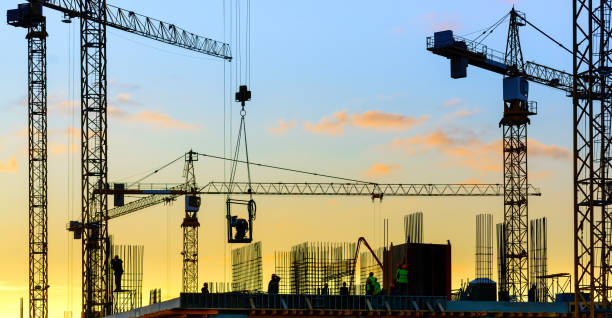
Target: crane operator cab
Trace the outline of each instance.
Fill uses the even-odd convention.
[[[228,243],[252,243],[252,238],[253,222],[255,218],[256,206],[254,199],[246,200],[241,200],[228,198],[226,202],[227,216],[227,223]],[[236,215],[232,215],[232,205],[246,208],[246,213],[243,213],[243,217]]]

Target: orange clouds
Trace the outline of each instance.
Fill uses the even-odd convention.
[[[376,176],[383,176],[387,175],[393,171],[394,170],[400,170],[401,168],[400,166],[396,165],[381,163],[375,163],[366,171],[366,175],[373,177]]]
[[[164,128],[182,130],[196,130],[197,128],[195,125],[177,120],[166,114],[156,111],[148,111],[146,110],[140,111],[134,114],[129,114],[119,108],[109,106],[108,111],[109,115],[128,122],[147,125]]]
[[[346,111],[340,111],[334,113],[330,116],[322,118],[318,123],[305,122],[304,129],[311,132],[316,133],[332,135],[340,135],[344,133],[344,128],[349,122],[349,117]]]
[[[13,173],[18,171],[18,166],[17,161],[15,157],[11,157],[7,160],[0,160],[0,172],[4,172]]]
[[[378,110],[369,110],[371,111],[366,111],[361,114],[353,114],[352,116],[353,124],[357,127],[384,130],[398,130],[400,131],[407,130],[415,126],[420,125],[430,118],[430,116],[422,116],[418,118],[392,113],[385,113]]]
[[[266,129],[270,134],[275,135],[282,135],[286,134],[287,131],[292,129],[296,127],[297,125],[297,121],[286,121],[282,119],[281,119],[277,121],[277,125],[272,127],[267,127]]]
[[[346,110],[333,113],[331,116],[324,117],[318,123],[306,122],[303,127],[306,131],[323,134],[334,135],[343,135],[345,126],[353,126],[359,128],[386,131],[404,131],[422,124],[431,117],[424,115],[418,118],[392,113],[387,113],[377,110],[372,110],[366,111],[360,114],[353,114],[349,116],[348,112]]]
[[[569,149],[559,146],[553,144],[551,145],[546,145],[532,138],[528,138],[528,154],[531,156],[539,156],[548,158],[553,159],[560,159],[570,161],[572,160],[572,153]]]
[[[148,111],[144,110],[132,115],[128,115],[128,120],[133,121],[139,123],[161,127],[168,128],[183,130],[194,130],[197,128],[194,125],[171,118],[170,116],[160,112],[152,111]]]
[[[449,163],[453,165],[468,167],[483,174],[491,172],[498,172],[502,170],[502,139],[486,142],[469,133],[467,137],[463,137],[461,132],[455,134],[459,137],[452,136],[442,130],[437,130],[430,133],[418,135],[410,137],[398,137],[392,140],[387,146],[390,150],[403,151],[410,155],[432,151],[436,151],[444,154],[450,159]],[[552,159],[569,160],[571,156],[570,150],[566,148],[554,145],[546,145],[536,140],[530,138],[528,141],[528,153],[530,157],[538,157]]]

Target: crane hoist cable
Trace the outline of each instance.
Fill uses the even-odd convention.
[[[247,101],[251,100],[251,94],[246,85],[241,85],[238,92],[235,95],[235,100],[241,103],[241,110],[240,112],[241,118],[232,165],[230,173],[229,189],[231,193],[234,186],[236,177],[238,159],[240,152],[241,144],[244,140],[244,148],[246,163],[249,200],[238,199],[234,199],[228,194],[226,201],[227,234],[229,243],[249,243],[252,241],[253,223],[256,217],[256,204],[253,199],[251,181],[251,177],[247,138],[246,123],[245,117],[246,113],[245,106]],[[248,218],[240,218],[236,215],[232,215],[232,205],[239,205],[246,206],[248,214]]]

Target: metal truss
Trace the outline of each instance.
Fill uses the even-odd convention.
[[[376,199],[389,196],[503,196],[503,184],[386,184],[344,183],[263,183],[253,182],[251,186],[253,195],[327,195],[350,196],[371,196]],[[231,191],[229,182],[210,182],[199,191],[204,194],[248,194],[248,183],[231,183]],[[529,185],[530,195],[538,196],[542,194],[539,189]]]
[[[527,163],[527,123],[517,125],[503,125],[504,188],[504,207],[505,243],[506,277],[504,282],[507,286],[501,286],[501,290],[507,292],[509,296],[518,301],[525,300],[529,286],[528,275],[528,202]]]
[[[132,11],[119,8],[115,6],[104,4],[103,8],[105,19],[101,19],[101,15],[96,14],[95,12],[81,11],[79,6],[80,0],[29,0],[33,2],[40,2],[46,7],[60,11],[71,17],[77,17],[82,18],[114,28],[165,43],[200,53],[229,60],[232,60],[231,51],[229,44],[191,33],[172,24],[141,15]]]
[[[291,196],[295,195],[320,196],[365,196],[375,198],[413,196],[439,196],[443,197],[458,196],[503,196],[504,184],[373,184],[351,183],[274,183],[252,182],[251,186],[253,195],[284,195]],[[121,193],[125,194],[148,195],[148,196],[128,203],[123,206],[110,209],[108,215],[109,219],[117,218],[162,203],[175,201],[179,196],[192,193],[185,189],[185,184],[137,184],[132,187],[121,190],[107,189],[95,191],[101,194],[112,194]],[[196,194],[211,195],[247,195],[249,184],[244,182],[232,183],[230,188],[229,182],[210,182],[198,190]],[[541,196],[541,190],[529,184],[529,196]],[[152,194],[163,192],[167,190],[167,194]]]
[[[611,167],[610,147],[612,143],[611,128],[612,109],[611,102],[612,92],[610,41],[612,37],[610,23],[612,10],[610,0],[593,1],[589,0],[573,0],[573,87],[574,175],[574,237],[575,317],[582,316],[595,317],[597,308],[609,310],[611,268],[609,261],[611,247],[609,228],[611,216],[609,208],[611,201],[609,172]]]
[[[29,173],[29,305],[29,317],[44,318],[48,317],[48,257],[47,210],[48,204],[47,185],[47,84],[46,59],[46,22],[43,16],[40,22],[28,28],[28,95]]]
[[[198,202],[198,209],[188,209],[187,203],[188,201],[186,198],[185,211],[185,216],[181,225],[183,232],[183,250],[181,253],[183,258],[182,279],[182,292],[187,293],[198,292],[198,231],[200,225],[197,216],[197,211],[200,207]],[[194,161],[198,161],[198,154],[190,150],[185,157],[185,162],[184,173],[185,181],[184,188],[194,194],[197,190],[194,166]]]
[[[83,300],[83,316],[89,318],[103,316],[111,313],[111,296],[109,282],[109,269],[107,212],[108,214],[107,196],[94,195],[94,190],[100,186],[107,183],[107,100],[106,59],[106,25],[95,21],[105,21],[106,9],[106,0],[82,0],[80,10],[87,13],[97,19],[80,19],[81,51],[81,153],[82,186],[81,217],[83,223],[82,258],[83,277],[82,282]]]

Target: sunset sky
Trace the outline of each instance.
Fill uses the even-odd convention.
[[[257,162],[382,183],[502,183],[501,130],[498,125],[502,112],[502,77],[470,66],[466,79],[451,80],[449,61],[425,50],[425,38],[440,30],[451,29],[470,38],[502,17],[515,5],[530,21],[567,46],[571,44],[571,2],[550,0],[390,1],[251,1],[251,88],[254,99],[246,105],[250,160]],[[202,153],[229,156],[239,126],[239,105],[232,102],[235,89],[224,61],[176,48],[113,29],[108,29],[109,181],[134,181],[191,149]],[[452,242],[453,288],[474,275],[475,214],[494,213],[494,223],[502,222],[503,198],[389,198],[374,203],[368,198],[329,197],[259,197],[254,236],[263,243],[264,285],[274,268],[274,253],[304,241],[355,241],[362,235],[375,245],[382,244],[382,219],[390,218],[391,241],[402,242],[404,214],[419,211],[424,213],[424,241],[432,243]],[[79,23],[63,24],[58,12],[47,11],[48,33],[49,183],[49,245],[50,317],[62,317],[64,310],[80,311],[80,242],[73,240],[65,229],[67,221],[80,217],[79,93]],[[0,217],[0,317],[17,317],[20,296],[27,305],[27,55],[25,31],[0,23],[2,74],[0,78]],[[529,132],[529,182],[542,189],[543,197],[529,199],[529,218],[549,217],[549,273],[572,271],[571,100],[560,91],[532,83],[529,98],[538,102],[538,115],[531,117]],[[143,304],[148,304],[149,289],[162,288],[163,299],[178,297],[181,281],[181,223],[184,207],[180,200],[173,205],[155,207],[109,222],[116,243],[145,245]],[[110,4],[173,23],[185,29],[215,39],[230,41],[230,1],[211,1],[178,1],[108,0]],[[230,247],[224,240],[224,196],[204,197],[200,218],[200,281],[229,282]],[[520,30],[524,59],[571,72],[571,55],[527,26]],[[201,159],[196,164],[198,184],[225,180],[229,166],[215,159]],[[334,181],[256,167],[252,169],[253,181]],[[182,182],[182,162],[178,162],[146,181],[151,182]],[[506,50],[507,22],[490,35],[483,44],[500,51]],[[15,8],[18,2],[1,1],[0,11]],[[237,178],[245,181],[247,171],[240,169]]]

